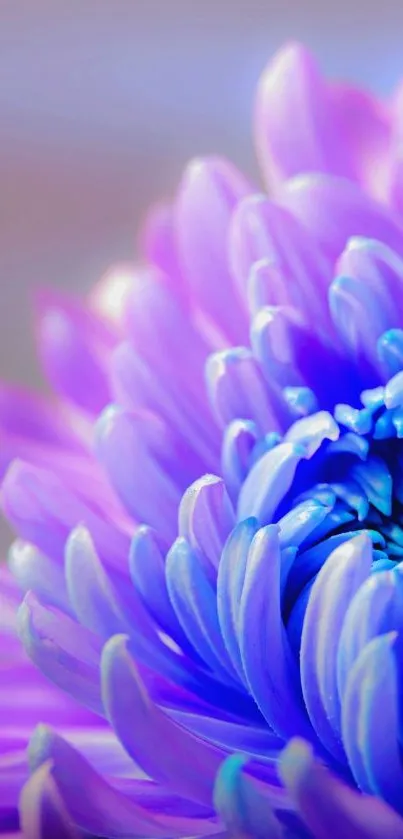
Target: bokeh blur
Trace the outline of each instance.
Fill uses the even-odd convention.
[[[112,262],[133,258],[136,227],[145,207],[157,197],[171,192],[186,161],[191,156],[215,152],[226,154],[249,172],[254,170],[250,122],[253,92],[258,77],[268,58],[286,40],[298,38],[315,50],[327,74],[370,84],[377,92],[388,93],[403,70],[403,3],[398,0],[254,0],[19,0],[1,0],[0,15],[0,376],[28,383],[38,382],[29,317],[30,292],[40,284],[86,291]]]

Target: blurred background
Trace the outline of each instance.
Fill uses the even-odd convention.
[[[381,93],[388,93],[403,69],[401,34],[403,30],[403,4],[397,0],[343,0],[333,3],[317,0],[71,0],[1,0],[0,15],[0,376],[30,383],[40,381],[35,364],[29,318],[29,297],[32,287],[45,284],[86,291],[112,262],[133,258],[136,227],[145,207],[156,197],[172,192],[184,163],[191,156],[215,152],[226,154],[249,172],[254,168],[250,124],[253,90],[266,61],[285,40],[298,37],[315,50],[326,73],[368,84]]]

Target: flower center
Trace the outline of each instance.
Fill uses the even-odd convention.
[[[373,573],[394,567],[403,557],[403,434],[403,413],[402,409],[403,375],[399,374],[386,386],[362,393],[362,408],[357,409],[346,405],[337,405],[333,416],[322,414],[322,431],[319,422],[320,414],[313,415],[292,426],[284,439],[306,448],[308,455],[301,458],[290,487],[277,508],[276,515],[285,548],[296,550],[283,590],[283,616],[294,647],[299,650],[303,618],[311,589],[317,574],[334,549],[360,532],[366,531],[373,543]]]

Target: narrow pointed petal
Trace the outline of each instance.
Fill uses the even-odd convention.
[[[329,86],[321,76],[315,60],[303,46],[296,42],[287,45],[278,53],[262,75],[257,92],[255,127],[257,150],[269,186],[302,172],[322,171],[351,177],[354,173],[344,147],[344,136],[335,134],[336,125]]]
[[[71,603],[78,619],[83,626],[104,640],[120,632],[136,632],[148,636],[153,633],[151,624],[145,611],[136,596],[135,590],[131,588],[125,575],[108,576],[99,559],[89,532],[80,525],[70,535],[66,545],[65,575]]]
[[[60,564],[46,556],[29,543],[17,540],[12,545],[8,553],[8,566],[23,593],[33,590],[43,603],[52,605],[66,612],[70,611],[69,601],[62,568]]]
[[[178,620],[174,610],[168,593],[165,572],[165,558],[158,534],[146,526],[142,526],[137,529],[132,541],[129,559],[129,563],[131,579],[148,613],[157,625],[171,638],[176,642],[179,647],[192,657],[196,655],[194,649],[191,645]]]

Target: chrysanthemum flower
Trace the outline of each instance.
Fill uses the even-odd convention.
[[[34,813],[32,836],[168,837],[231,834],[257,837],[403,837],[401,737],[402,686],[403,424],[403,223],[398,213],[393,111],[348,88],[328,87],[319,79],[309,57],[295,47],[276,60],[261,84],[257,104],[259,157],[277,174],[275,200],[257,194],[229,164],[218,160],[194,162],[187,171],[174,203],[152,215],[143,234],[143,251],[148,264],[135,270],[116,331],[97,316],[61,303],[46,310],[39,333],[45,366],[64,406],[66,425],[42,410],[27,426],[20,404],[8,396],[3,413],[8,460],[18,454],[2,485],[3,508],[21,538],[10,554],[11,568],[26,596],[20,612],[20,630],[27,652],[47,677],[103,721],[97,760],[66,735],[61,717],[57,729],[40,725],[31,742],[28,759],[33,773],[22,797],[23,827]],[[93,455],[88,427],[102,408],[96,424]],[[301,170],[309,173],[280,182]]]

